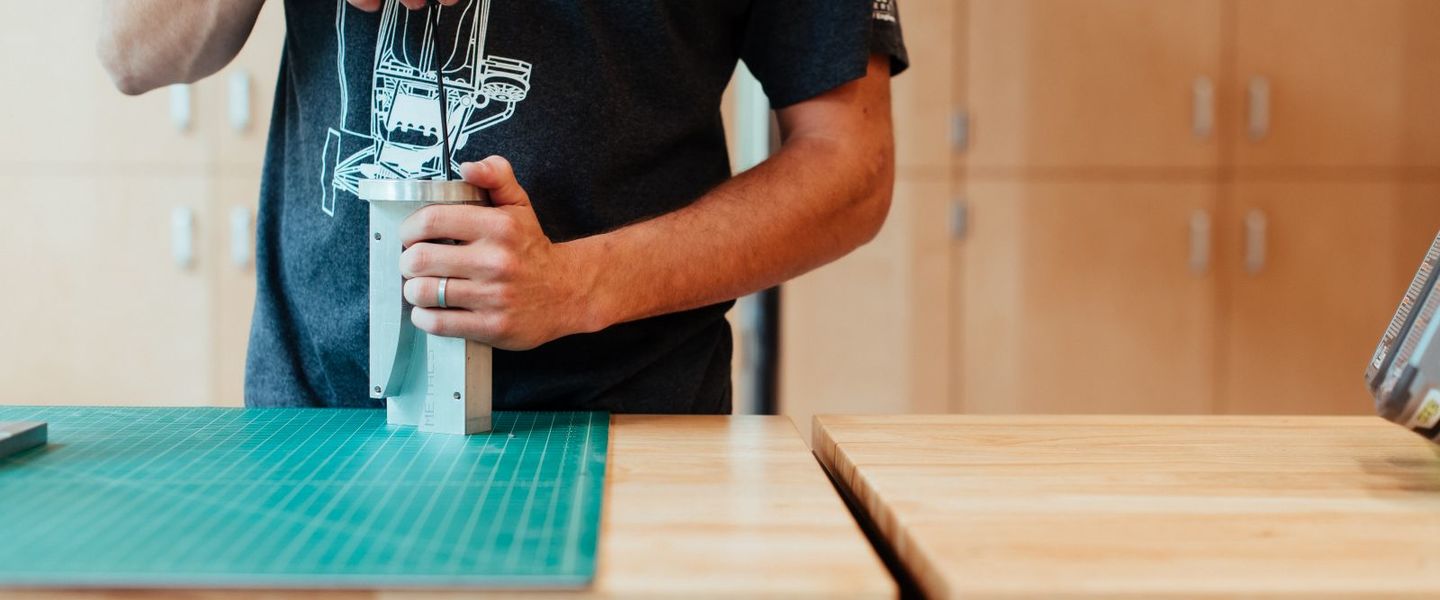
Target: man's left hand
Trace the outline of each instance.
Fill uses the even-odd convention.
[[[462,164],[459,172],[465,181],[488,191],[493,206],[433,205],[417,211],[401,224],[400,237],[407,249],[401,254],[400,269],[405,278],[404,297],[415,306],[410,319],[419,329],[436,335],[466,338],[509,350],[525,350],[566,335],[596,329],[586,324],[587,297],[594,284],[594,271],[563,244],[553,244],[543,233],[526,191],[520,186],[509,162],[496,155],[480,161]],[[446,308],[438,308],[438,278],[447,277]]]

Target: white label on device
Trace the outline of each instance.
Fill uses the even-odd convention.
[[[1427,393],[1411,421],[1410,429],[1432,429],[1440,422],[1440,389],[1431,388]]]

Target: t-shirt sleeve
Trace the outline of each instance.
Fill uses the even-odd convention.
[[[863,76],[871,53],[890,57],[892,74],[898,74],[909,66],[900,26],[897,0],[755,0],[751,8],[741,48],[741,58],[760,83],[774,108],[779,109],[817,96]]]

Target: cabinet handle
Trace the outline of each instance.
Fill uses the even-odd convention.
[[[1191,216],[1189,224],[1189,268],[1194,275],[1202,275],[1208,271],[1211,257],[1211,219],[1208,211],[1201,209],[1196,209]]]
[[[1258,274],[1264,269],[1267,257],[1267,235],[1268,221],[1264,213],[1258,209],[1251,209],[1247,214],[1244,221],[1246,243],[1244,265],[1247,272],[1253,275]]]
[[[232,129],[237,133],[243,133],[250,127],[251,119],[251,106],[250,101],[251,91],[250,78],[247,71],[241,69],[231,72],[228,81],[228,119]]]
[[[1248,88],[1248,133],[1251,141],[1258,142],[1267,136],[1270,128],[1270,115],[1271,111],[1270,100],[1271,92],[1269,79],[1261,76],[1251,77]]]
[[[235,268],[242,270],[249,265],[253,254],[252,244],[253,236],[253,220],[249,207],[236,205],[231,208],[229,217],[230,239],[230,259]]]
[[[194,211],[189,206],[175,206],[171,211],[170,220],[171,246],[172,258],[177,268],[188,271],[194,265],[195,257],[194,224],[195,220]]]
[[[1202,140],[1209,138],[1213,131],[1214,123],[1214,88],[1211,79],[1206,76],[1200,76],[1195,79],[1192,86],[1192,130],[1195,137]]]
[[[192,121],[192,106],[191,89],[188,84],[177,84],[169,86],[169,116],[173,127],[178,131],[183,133],[190,129]]]
[[[968,234],[969,228],[969,214],[968,203],[964,198],[958,197],[951,200],[949,222],[949,227],[952,240],[959,241],[965,240]]]
[[[952,151],[956,153],[964,153],[969,149],[970,141],[970,116],[968,111],[962,110],[956,110],[951,117],[951,131],[950,129]]]

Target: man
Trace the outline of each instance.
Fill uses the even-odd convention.
[[[415,325],[425,331],[494,345],[496,409],[573,409],[663,413],[729,413],[731,335],[723,315],[736,297],[775,285],[845,254],[875,236],[888,211],[894,170],[888,79],[907,64],[893,0],[646,0],[630,1],[442,0],[437,7],[422,0],[287,0],[287,31],[263,176],[258,232],[256,308],[247,364],[246,403],[252,406],[374,406],[367,392],[367,211],[355,195],[358,180],[375,177],[436,178],[450,169],[489,193],[495,207],[435,206],[419,211],[404,224],[401,267]],[[220,70],[242,47],[264,0],[106,0],[99,54],[117,86],[128,95],[202,78]],[[776,108],[783,147],[765,163],[731,178],[719,108],[720,98],[738,59],[746,61]],[[448,113],[451,157],[440,156],[435,91],[425,83],[438,67],[460,98]],[[448,278],[445,308],[436,299],[440,278]]]

